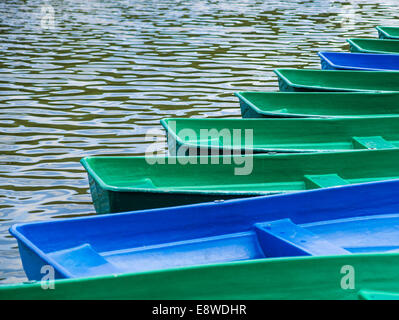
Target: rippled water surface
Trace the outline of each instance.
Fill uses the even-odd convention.
[[[90,155],[142,155],[151,141],[146,141],[145,134],[150,129],[161,129],[159,120],[165,117],[240,117],[237,99],[232,95],[236,91],[250,90],[277,91],[277,81],[272,69],[278,67],[319,68],[319,62],[316,52],[320,50],[349,50],[345,40],[349,37],[376,37],[375,25],[394,25],[399,16],[399,0],[336,1],[328,0],[213,1],[197,0],[84,0],[32,0],[26,1],[0,0],[0,277],[0,283],[20,282],[26,280],[19,257],[16,241],[8,234],[8,228],[16,223],[94,214],[85,173],[79,162],[80,158]],[[51,29],[51,12],[46,3],[54,9],[54,27]]]

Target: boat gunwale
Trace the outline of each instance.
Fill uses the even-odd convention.
[[[376,54],[371,53],[353,52],[349,53],[345,52],[319,51],[321,52],[318,52],[319,57],[324,60],[331,66],[338,69],[343,70],[367,71],[380,71],[384,72],[385,71],[389,72],[394,71],[399,71],[399,66],[398,64],[398,69],[384,69],[360,67],[356,67],[349,65],[339,65],[330,60],[325,54],[329,54],[329,53],[333,54],[354,55],[352,56],[361,55],[376,55],[382,57],[390,56],[394,56],[398,57],[398,62],[399,60],[399,54],[382,54],[374,53]]]
[[[80,161],[87,171],[87,173],[93,173],[92,177],[104,190],[116,192],[132,192],[170,194],[184,194],[207,195],[226,195],[261,196],[302,192],[310,190],[286,190],[282,192],[272,190],[266,191],[246,191],[224,190],[209,190],[187,189],[183,190],[179,189],[155,188],[144,188],[124,186],[120,187],[111,185],[105,182],[88,164],[88,159],[124,159],[135,158],[146,159],[146,156],[89,156],[81,159]],[[264,158],[281,158],[283,159],[295,157],[305,157],[312,158],[327,157],[335,155],[349,156],[352,152],[353,154],[370,153],[386,153],[399,152],[399,149],[384,149],[382,150],[363,149],[354,151],[320,152],[286,153],[276,153],[252,154],[246,155],[247,157]],[[194,158],[197,160],[203,157],[210,159],[214,158],[223,159],[224,156],[214,155],[212,156],[202,156],[180,157],[185,159],[190,158]],[[179,157],[168,156],[164,158],[174,158],[179,159]],[[359,183],[350,183],[353,185],[363,184],[364,182]],[[228,157],[232,157],[235,155],[227,156]],[[202,165],[198,163],[194,165]],[[243,155],[238,156],[243,157]]]
[[[163,126],[167,133],[171,135],[179,144],[186,146],[189,148],[205,148],[206,146],[198,143],[192,142],[188,142],[184,141],[178,136],[177,132],[171,130],[167,123],[167,122],[172,121],[179,121],[180,119],[189,120],[187,119],[196,120],[216,120],[238,122],[243,120],[246,121],[253,121],[258,122],[268,120],[274,121],[289,120],[298,120],[301,118],[290,118],[286,119],[272,118],[264,119],[260,118],[238,119],[207,118],[202,119],[186,118],[165,118],[160,120],[161,125]],[[223,146],[207,146],[207,150],[230,150],[229,152],[248,150],[257,153],[305,153],[324,152],[317,149],[282,149],[256,148],[246,149],[241,147]],[[341,152],[345,151],[345,149],[333,149],[325,152]],[[303,120],[321,120],[321,119],[310,118],[300,119]],[[323,120],[337,120],[339,119],[328,118]]]
[[[399,36],[393,36],[388,33],[383,29],[386,28],[394,28],[396,27],[388,26],[376,26],[375,29],[386,37],[386,40],[392,39],[393,40],[399,40]],[[399,27],[398,28],[399,30]]]
[[[269,264],[289,263],[290,262],[313,260],[319,261],[321,260],[326,261],[330,260],[333,261],[340,260],[345,261],[347,260],[359,262],[364,258],[378,258],[383,257],[383,259],[391,257],[398,257],[399,253],[389,253],[356,253],[348,255],[336,255],[314,256],[301,256],[287,257],[265,258],[250,260],[245,260],[199,265],[185,266],[136,272],[120,273],[115,273],[103,275],[95,275],[86,277],[72,278],[55,279],[55,284],[70,283],[74,283],[103,280],[107,281],[116,278],[126,278],[148,276],[167,273],[174,274],[178,272],[188,272],[198,270],[233,268],[237,266],[245,266]],[[5,291],[23,286],[24,287],[41,287],[41,281],[33,280],[28,283],[20,283],[4,284],[0,285],[0,291]],[[368,289],[361,289],[366,291]]]
[[[32,242],[22,233],[18,229],[23,227],[27,225],[36,224],[50,224],[57,223],[57,221],[37,221],[39,222],[14,224],[9,228],[9,232],[13,237],[17,239],[18,243],[20,240],[27,248],[35,253],[38,257],[44,261],[49,265],[53,266],[56,271],[63,276],[67,278],[73,278],[73,275],[65,268],[50,256],[46,255],[39,247]],[[76,219],[81,219],[85,217],[81,217]],[[66,220],[65,218],[60,220]],[[22,261],[22,256],[21,259]]]
[[[281,192],[271,191],[245,191],[223,190],[218,191],[214,190],[202,190],[190,189],[182,190],[176,189],[156,188],[132,187],[126,186],[120,187],[111,185],[105,182],[87,163],[87,159],[98,158],[133,158],[130,156],[88,156],[81,159],[81,163],[96,182],[105,190],[113,192],[136,192],[145,193],[176,194],[185,194],[208,195],[214,195],[221,196],[225,195],[262,196],[278,194]],[[287,193],[300,192],[305,190],[288,190]],[[275,154],[260,154],[257,156],[275,156]],[[220,156],[204,156],[208,158],[213,157],[221,158]],[[134,157],[137,158],[146,158],[144,157]],[[186,159],[188,157],[182,157]],[[199,158],[198,156],[193,158]],[[367,150],[361,150],[364,151],[369,151]],[[171,156],[169,157],[178,158]]]
[[[366,40],[374,42],[380,41],[378,42],[392,42],[392,43],[396,42],[399,48],[399,43],[398,40],[392,39],[385,39],[365,38],[351,38],[345,40],[352,46],[356,48],[356,49],[360,51],[357,53],[376,54],[399,54],[399,49],[397,53],[393,52],[394,51],[375,50],[367,49],[361,46],[355,42],[353,41],[360,40]]]
[[[245,93],[265,93],[286,94],[294,94],[291,92],[273,92],[253,91],[238,91],[240,92],[235,92],[234,95],[240,99],[238,100],[242,100],[247,104],[254,110],[260,114],[262,114],[278,118],[297,118],[303,116],[300,114],[296,114],[290,113],[292,114],[286,114],[278,113],[270,111],[265,111],[259,108],[249,100],[245,97],[242,95]],[[306,115],[304,115],[304,117],[309,117]]]
[[[234,94],[239,98],[243,100],[255,111],[260,115],[271,115],[275,118],[280,119],[289,119],[293,118],[300,119],[310,119],[308,118],[317,119],[340,119],[344,118],[346,119],[369,118],[371,117],[376,118],[390,118],[399,116],[399,114],[380,114],[357,115],[350,116],[320,115],[303,114],[289,113],[274,113],[269,111],[265,111],[257,106],[241,94],[247,93],[264,94],[294,95],[329,95],[333,96],[335,95],[339,96],[348,95],[346,96],[353,95],[365,96],[372,95],[377,95],[381,96],[398,95],[399,99],[399,91],[353,91],[342,93],[344,92],[280,92],[258,91],[241,91]],[[258,118],[251,118],[254,119],[263,119],[260,117]],[[252,119],[250,118],[242,118],[245,119]]]
[[[380,72],[389,73],[395,73],[399,74],[399,70],[397,71],[361,71],[339,70],[329,70],[307,69],[283,68],[274,69],[274,72],[289,85],[294,88],[315,89],[319,89],[330,91],[337,91],[342,93],[347,92],[357,92],[364,93],[362,92],[379,93],[390,93],[399,92],[399,87],[398,91],[386,90],[382,90],[374,89],[376,90],[368,89],[353,89],[334,87],[326,87],[320,86],[295,84],[291,82],[288,78],[284,76],[281,72],[285,70],[296,70],[313,71],[333,73],[348,73],[352,72],[369,73],[382,73]]]
[[[167,123],[171,121],[206,122],[239,122],[243,121],[247,122],[279,122],[283,121],[287,123],[290,122],[328,123],[350,122],[358,120],[366,122],[369,120],[373,121],[374,118],[366,118],[362,117],[356,118],[337,118],[289,118],[285,119],[277,118],[268,118],[264,119],[260,118],[236,119],[212,118],[202,118],[198,119],[192,118],[166,118],[159,120],[167,133],[171,135],[178,143],[189,148],[207,148],[209,150],[219,150],[220,153],[223,150],[230,150],[231,153],[235,150],[241,151],[246,149],[244,148],[220,145],[215,147],[200,144],[197,140],[193,142],[187,142],[182,140],[175,131],[171,130]],[[323,153],[346,152],[356,152],[364,150],[371,150],[369,149],[294,149],[286,149],[280,148],[276,149],[264,148],[251,148],[250,151],[262,153],[294,154],[305,153]],[[396,116],[383,117],[382,119],[399,119],[399,114]]]

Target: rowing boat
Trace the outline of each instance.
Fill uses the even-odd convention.
[[[374,71],[348,71],[299,69],[276,69],[275,72],[278,76],[280,90],[284,92],[334,91],[339,92],[357,91],[361,92],[368,91],[399,91],[399,72],[395,71],[388,72]]]
[[[368,150],[352,152],[308,153],[263,155],[247,155],[188,157],[88,157],[81,160],[88,173],[93,202],[97,213],[111,213],[173,206],[238,198],[294,192],[349,184],[353,184],[399,178],[399,149],[389,150]]]
[[[380,40],[381,39],[388,39],[399,40],[399,27],[391,27],[381,26],[377,26],[376,28],[378,32]]]
[[[399,292],[399,282],[397,276],[398,254],[355,254],[351,255],[320,257],[312,257],[280,258],[183,268],[132,274],[114,275],[58,280],[54,281],[54,290],[42,288],[43,283],[45,288],[49,286],[48,282],[41,283],[4,285],[0,285],[0,300],[66,300],[94,299],[169,300],[255,300],[281,300],[285,299],[306,300],[318,300],[323,299],[336,300],[377,299],[377,295],[381,296],[381,292]],[[389,299],[393,299],[392,293]]]
[[[356,38],[346,40],[349,43],[351,52],[367,53],[388,54],[399,54],[399,42],[395,40],[368,39],[357,38]]]
[[[231,154],[235,152],[243,154],[247,151],[253,153],[264,153],[277,152],[281,153],[304,152],[318,152],[349,151],[369,149],[390,149],[399,147],[399,117],[387,117],[385,118],[331,119],[211,119],[170,118],[161,120],[162,127],[166,128],[169,153],[173,156],[188,156],[192,154],[215,155]]]
[[[296,93],[274,92],[239,92],[235,94],[239,99],[240,103],[241,113],[243,118],[346,118],[369,118],[395,116],[399,116],[399,93],[370,93],[366,92],[342,93],[322,92]]]
[[[376,71],[399,71],[399,55],[389,54],[376,54],[354,53],[328,52],[318,52],[321,60],[321,65],[323,70],[353,70]]]
[[[225,269],[241,260],[255,260],[264,261],[271,258],[302,256],[349,256],[357,254],[392,253],[399,251],[399,180],[351,186],[254,199],[234,200],[219,204],[205,204],[110,215],[94,216],[15,225],[9,230],[17,240],[24,269],[29,280],[42,280],[42,266],[52,266],[56,278],[80,278],[111,274],[144,273],[203,265],[213,265]]]

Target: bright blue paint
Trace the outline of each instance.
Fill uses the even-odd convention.
[[[44,263],[55,266],[57,276],[66,278],[114,273],[136,272],[184,266],[292,255],[325,255],[361,252],[379,252],[399,250],[399,180],[382,182],[361,184],[282,195],[187,206],[134,212],[32,223],[13,226],[10,231],[19,241],[23,250],[21,255],[26,273],[30,279],[40,280],[40,268]]]
[[[342,248],[338,247],[306,229],[293,223],[290,219],[283,219],[266,223],[255,224],[258,238],[263,250],[268,257],[278,257],[312,255],[337,255],[348,254],[349,252]]]
[[[322,69],[327,70],[353,70],[376,71],[399,71],[399,55],[393,54],[373,54],[361,53],[327,52],[319,52],[318,55],[320,56]]]

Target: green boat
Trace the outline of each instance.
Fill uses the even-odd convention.
[[[359,293],[359,299],[362,300],[399,300],[399,293],[396,293],[379,291],[361,290]]]
[[[53,289],[42,290],[41,283],[8,285],[0,286],[0,300],[25,299],[102,299],[177,300],[204,299],[208,300],[253,299],[294,299],[298,300],[315,299],[355,299],[367,297],[369,292],[399,292],[398,268],[399,262],[399,255],[394,253],[386,254],[361,254],[337,256],[281,258],[199,266],[131,274],[113,275],[88,278],[80,278],[55,281]],[[44,282],[46,286],[51,284]]]
[[[394,117],[399,116],[399,93],[381,93],[359,92],[344,93],[322,92],[296,93],[274,92],[239,92],[235,95],[239,98],[240,103],[241,113],[243,118],[359,118]]]
[[[351,152],[308,153],[261,155],[247,155],[196,157],[89,157],[81,160],[88,173],[93,202],[97,213],[108,213],[175,206],[189,204],[246,197],[284,193],[367,182],[395,179],[399,178],[399,150],[368,150]]]
[[[368,91],[399,91],[399,71],[392,72],[370,71],[339,71],[333,70],[289,69],[276,69],[275,72],[278,76],[280,90],[284,92],[298,92],[321,91],[333,91],[340,92],[357,91],[361,92]]]
[[[335,119],[191,119],[177,118],[162,119],[161,123],[166,130],[170,155],[211,154],[219,154],[236,152],[245,153],[245,149],[255,153],[282,152],[280,153],[307,152],[348,151],[370,149],[390,149],[399,147],[399,117],[389,117],[385,118]],[[251,141],[248,140],[250,132]]]
[[[356,38],[346,40],[350,45],[351,52],[362,53],[370,53],[391,54],[399,54],[399,42],[395,40],[368,39]]]
[[[377,26],[376,28],[378,32],[380,40],[381,39],[388,39],[399,40],[399,27],[393,27],[381,26]]]

